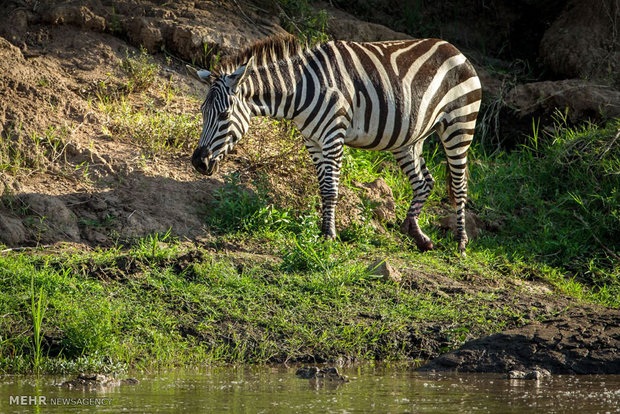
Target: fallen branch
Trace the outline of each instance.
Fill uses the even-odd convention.
[[[620,260],[620,256],[619,256],[608,248],[607,247],[591,230],[589,225],[580,215],[575,212],[573,212],[574,217],[578,219],[585,227],[590,233],[591,235],[604,251],[617,260]]]

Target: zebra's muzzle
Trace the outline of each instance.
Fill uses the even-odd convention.
[[[202,148],[198,148],[194,153],[192,157],[192,164],[197,171],[202,174],[207,175],[211,175],[219,170],[219,161],[214,159],[210,160],[211,152]]]

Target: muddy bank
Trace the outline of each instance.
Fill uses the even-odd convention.
[[[419,369],[419,371],[497,372],[504,373],[513,370],[527,371],[538,368],[549,370],[553,374],[620,374],[620,311],[616,309],[585,309],[578,312],[573,311],[565,315],[488,336],[465,343],[461,348],[438,357]]]

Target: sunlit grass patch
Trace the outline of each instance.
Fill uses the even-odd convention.
[[[13,175],[21,175],[36,172],[41,172],[59,170],[68,166],[67,155],[68,138],[70,130],[67,126],[61,127],[51,126],[42,132],[34,132],[28,133],[22,130],[21,126],[4,130],[0,142],[0,170]]]
[[[198,110],[199,104],[196,98],[183,95],[179,89],[173,85],[172,78],[163,81],[158,75],[161,68],[143,49],[140,53],[126,53],[126,57],[120,61],[120,76],[109,73],[107,78],[99,82],[95,92],[93,104],[107,116],[107,121],[103,126],[103,132],[120,139],[136,144],[149,157],[164,153],[187,151],[193,146],[200,134],[201,118]]]
[[[131,53],[126,50],[126,56],[120,62],[120,67],[127,78],[126,91],[130,93],[147,89],[155,83],[157,74],[159,67],[152,59],[144,48],[141,48],[140,52]]]
[[[107,127],[112,134],[122,139],[126,139],[139,145],[151,155],[169,151],[189,150],[200,134],[200,118],[198,113],[173,113],[164,108],[160,108],[153,103],[147,101],[140,104],[132,103],[129,99],[122,97],[121,98],[107,103],[100,101],[99,108],[108,115],[110,120]]]

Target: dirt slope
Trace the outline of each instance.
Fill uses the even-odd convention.
[[[154,82],[176,92],[168,103],[150,91],[134,94],[131,104],[137,109],[151,101],[171,114],[197,114],[203,88],[186,75],[183,60],[200,62],[222,53],[232,53],[252,41],[283,30],[263,16],[242,14],[233,6],[217,3],[176,2],[167,6],[146,2],[115,1],[65,2],[44,1],[39,3],[11,2],[0,14],[0,66],[0,129],[4,150],[0,175],[0,242],[12,246],[46,244],[62,241],[106,245],[118,239],[171,230],[174,235],[191,238],[205,234],[204,217],[205,202],[221,184],[221,176],[235,168],[234,156],[217,178],[207,180],[195,174],[189,162],[193,142],[185,142],[181,150],[151,155],[134,142],[109,132],[111,121],[99,104],[100,91],[120,89],[127,76],[120,69],[121,60],[138,51],[133,45],[144,45],[155,53],[166,47],[168,57],[158,54],[159,71]],[[247,19],[255,19],[261,22],[248,26]],[[16,166],[17,153],[23,166]],[[198,132],[198,116],[194,125]]]
[[[0,104],[0,131],[5,142],[12,142],[27,154],[34,144],[32,137],[41,137],[46,158],[36,160],[37,154],[31,154],[30,170],[13,173],[4,170],[1,177],[4,196],[3,227],[12,227],[2,237],[4,243],[12,245],[66,241],[111,242],[110,233],[136,236],[174,228],[177,234],[197,235],[201,230],[200,216],[195,214],[205,193],[211,192],[214,181],[199,179],[191,170],[186,157],[171,155],[143,160],[141,149],[133,143],[114,138],[105,132],[106,116],[97,108],[94,96],[98,84],[110,78],[109,73],[118,73],[120,61],[130,46],[111,35],[93,32],[71,26],[45,25],[34,29],[41,40],[41,50],[29,45],[27,54],[0,38],[0,85],[5,99]],[[157,76],[169,76],[176,87],[198,94],[191,82],[173,70]],[[195,111],[196,107],[186,103],[180,110]],[[88,163],[88,177],[81,167]],[[16,218],[16,213],[22,224],[9,218]],[[52,149],[57,144],[57,154]]]

